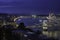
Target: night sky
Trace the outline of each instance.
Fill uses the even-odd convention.
[[[52,10],[54,13],[59,14],[60,12],[60,0],[0,0],[0,13],[6,13],[13,14],[11,13],[17,14],[15,13],[20,14],[29,14],[27,15],[32,14],[39,14],[37,15],[42,14],[47,14]]]

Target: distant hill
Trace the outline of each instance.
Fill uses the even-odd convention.
[[[12,14],[6,13],[0,13],[0,16],[5,16],[10,15],[14,16],[12,15],[19,16],[32,16],[33,14],[28,13],[30,14],[22,13],[10,13]],[[38,14],[40,15],[35,15],[38,16],[48,16],[50,14]],[[60,16],[60,14],[55,14],[56,16]]]

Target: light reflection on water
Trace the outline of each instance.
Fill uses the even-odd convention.
[[[23,22],[26,26],[31,25],[29,26],[39,24],[39,18],[23,18],[20,20],[15,21],[19,24],[21,22]]]

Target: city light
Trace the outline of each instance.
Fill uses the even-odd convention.
[[[38,17],[36,15],[32,15],[33,19],[34,18]]]
[[[27,26],[25,28],[30,28],[29,31],[30,31],[31,28],[33,31],[36,31],[34,33],[36,33],[37,31],[41,31],[43,35],[46,35],[47,37],[54,37],[54,38],[57,38],[59,35],[58,35],[60,32],[59,30],[60,30],[60,28],[59,29],[60,25],[59,24],[60,24],[60,20],[59,19],[60,19],[60,17],[58,17],[54,15],[54,16],[51,16],[51,14],[49,14],[48,16],[42,16],[41,18],[40,16],[34,15],[31,16],[30,14],[29,16],[22,16],[20,15],[20,16],[16,16],[14,15],[14,16],[9,15],[9,16],[6,17],[0,17],[1,20],[0,20],[0,24],[1,26],[4,26],[4,25],[11,25],[14,26],[15,30],[17,30],[18,27],[19,27],[19,23],[24,22],[24,24],[26,24],[25,26]],[[34,34],[32,32],[28,32],[29,34]],[[27,37],[28,35],[24,35],[24,37]],[[20,32],[18,32],[20,34]],[[26,23],[25,20],[26,20]],[[24,19],[22,20],[22,19]],[[36,19],[38,19],[36,20]],[[18,22],[20,22],[18,23]],[[27,24],[29,24],[27,25]],[[56,27],[56,26],[58,26]],[[59,27],[58,27],[59,26]]]

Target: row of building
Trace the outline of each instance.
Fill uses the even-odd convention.
[[[43,34],[49,36],[47,37],[52,37],[59,38],[60,36],[60,15],[56,15],[53,13],[48,14],[50,15],[36,15],[24,16],[19,15],[21,16],[16,15],[18,16],[14,15],[10,15],[4,14],[0,14],[0,25],[4,24],[2,25],[11,24],[17,26],[16,23],[17,20],[24,18],[35,18],[33,19],[39,18],[38,22],[39,20],[39,24],[34,25],[30,26],[29,25],[26,27],[31,28],[42,28],[42,32]]]

